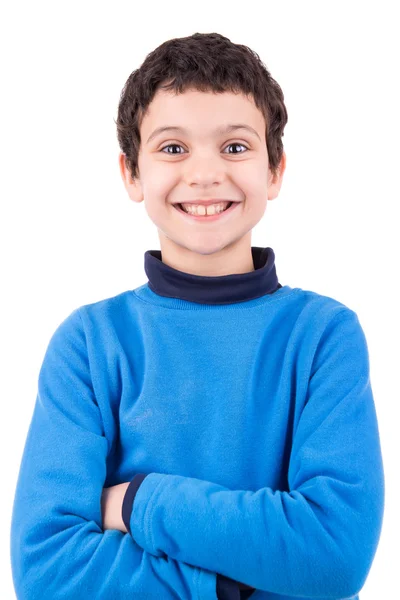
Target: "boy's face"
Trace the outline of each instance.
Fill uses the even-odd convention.
[[[220,275],[254,270],[251,254],[251,231],[264,215],[268,200],[274,199],[279,192],[286,163],[285,153],[282,159],[280,173],[274,178],[269,168],[264,117],[252,101],[242,94],[187,91],[179,95],[162,90],[158,90],[143,120],[140,131],[141,145],[138,160],[139,179],[132,180],[121,152],[119,156],[121,174],[130,198],[138,203],[144,201],[147,213],[158,229],[163,262],[179,270],[201,275]],[[241,201],[232,212],[214,221],[196,220],[179,212],[173,204],[212,198]],[[224,134],[217,130],[231,124],[244,124],[254,129],[256,135],[242,128]],[[166,130],[149,139],[154,130],[165,126],[180,126],[186,131]],[[170,148],[171,143],[179,147]]]

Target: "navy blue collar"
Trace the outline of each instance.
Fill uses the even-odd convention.
[[[159,295],[172,298],[177,298],[188,301],[206,304],[218,304],[235,303],[258,298],[267,294],[272,294],[283,286],[278,281],[275,265],[275,255],[271,247],[251,247],[254,266],[255,270],[245,273],[220,276],[199,276],[180,271],[162,262],[162,255],[160,250],[150,250],[145,252],[144,259],[144,267],[148,280],[148,285],[151,290]]]

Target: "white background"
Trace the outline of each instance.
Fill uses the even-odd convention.
[[[318,1],[206,2],[70,2],[10,2],[0,13],[1,87],[1,172],[0,183],[1,217],[1,432],[3,532],[1,540],[1,598],[14,599],[9,549],[12,507],[19,466],[35,400],[39,370],[49,339],[60,322],[75,308],[145,284],[144,251],[159,248],[158,234],[143,205],[129,201],[118,170],[118,147],[115,124],[119,96],[128,75],[142,63],[148,53],[167,39],[215,31],[255,50],[283,89],[289,118],[283,138],[288,164],[279,197],[269,204],[263,219],[253,231],[252,245],[274,248],[279,282],[336,298],[357,313],[369,345],[372,385],[379,424],[386,479],[385,517],[380,542],[368,579],[360,595],[361,600],[373,600],[399,597],[399,512],[396,489],[400,451],[397,417],[399,413],[399,212],[399,56],[397,2]]]

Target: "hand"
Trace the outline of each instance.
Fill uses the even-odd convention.
[[[103,530],[112,529],[120,530],[124,533],[128,533],[122,518],[122,505],[126,490],[128,487],[130,482],[125,482],[107,488],[103,488],[101,499],[102,521],[102,526]]]

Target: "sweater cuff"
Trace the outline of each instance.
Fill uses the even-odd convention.
[[[216,583],[216,592],[218,600],[241,600],[240,590],[237,582],[221,574],[217,574]]]
[[[140,474],[135,475],[131,481],[125,493],[122,506],[122,518],[126,528],[130,535],[131,533],[130,522],[132,513],[134,500],[137,492],[142,482],[148,474]]]
[[[257,589],[254,588],[250,589],[240,590],[240,599],[243,600],[247,600],[256,590]]]

